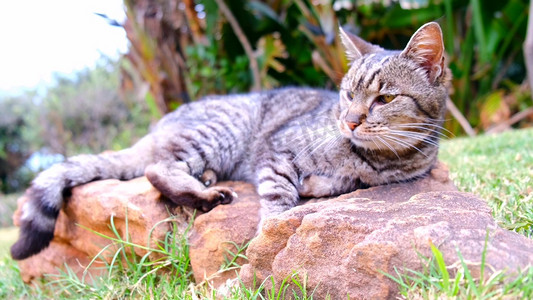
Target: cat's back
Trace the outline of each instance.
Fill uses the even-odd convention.
[[[338,100],[338,93],[322,89],[290,87],[265,91],[241,94],[223,95],[213,95],[204,97],[194,102],[182,105],[176,110],[163,117],[158,123],[155,130],[160,130],[180,124],[186,123],[191,124],[214,119],[224,120],[239,119],[251,126],[250,130],[270,131],[290,121],[318,110],[327,110],[336,104]]]
[[[312,110],[331,107],[337,103],[338,99],[338,93],[336,92],[321,89],[309,88],[305,88],[289,87],[265,92],[260,101],[262,102],[262,111],[265,116],[267,115],[276,116],[284,118],[293,118],[297,116],[304,115]]]

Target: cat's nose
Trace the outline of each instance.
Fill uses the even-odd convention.
[[[347,122],[349,121],[345,122],[345,123],[347,126],[351,131],[355,130],[355,128],[360,124],[353,122]]]
[[[345,121],[344,121],[347,127],[352,131],[362,123],[365,118],[366,120],[366,115],[364,114],[350,114],[350,113],[345,117]]]

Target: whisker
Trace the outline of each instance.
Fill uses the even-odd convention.
[[[316,139],[307,145],[298,152],[292,160],[294,162],[301,158],[303,155],[307,154],[308,151],[323,142],[323,139]]]
[[[440,128],[445,130],[446,128],[439,124],[423,122],[413,122],[409,123],[402,123],[397,125],[428,125],[434,127]]]
[[[379,151],[382,151],[382,149],[378,143],[376,143],[374,138],[372,135],[371,140]]]
[[[429,157],[424,153],[417,147],[404,141],[392,136],[386,135],[386,134],[382,136],[401,145],[405,146],[409,148],[413,148],[417,150],[420,153],[426,157]]]
[[[423,128],[428,128],[438,129],[452,133],[444,127],[440,125],[436,124],[428,123],[404,123],[402,124],[395,124],[395,126],[420,126]]]
[[[287,135],[296,135],[295,137],[291,139],[286,141],[286,143],[291,143],[299,140],[304,138],[308,135],[310,140],[315,140],[331,134],[335,135],[340,133],[336,127],[337,126],[331,125],[327,125],[329,126],[320,127],[312,129],[312,127],[301,127],[305,129],[299,134],[297,134],[293,132],[288,132]]]
[[[328,143],[337,138],[338,137],[329,137],[329,138],[318,140],[307,146],[303,149],[294,157],[292,161],[294,162],[304,157],[308,157],[310,156],[320,148],[327,143]]]
[[[395,144],[401,145],[407,148],[412,148],[418,151],[418,152],[423,153],[418,148],[408,143],[397,138],[391,137],[393,136],[384,135],[383,137],[387,139],[392,142],[397,143]]]
[[[330,143],[331,141],[336,139],[337,137],[335,136],[333,137],[328,138],[330,139],[326,139],[321,143],[314,149],[308,153],[309,157],[311,155],[324,145]]]
[[[449,121],[452,119],[437,119],[425,117],[412,117],[415,119],[427,121],[436,122],[442,122]]]
[[[372,142],[373,142],[377,149],[376,150],[374,149],[368,149],[373,153],[371,154],[375,154],[375,151],[383,151],[383,150],[380,144],[378,143],[376,143],[376,138],[374,136],[370,136]]]
[[[339,131],[337,134],[329,135],[325,135],[322,137],[314,140],[296,154],[292,161],[296,161],[302,157],[304,157],[308,155],[310,156],[311,155],[324,145],[331,142],[339,137],[339,136],[342,137]]]
[[[431,131],[443,136],[448,137],[448,136],[437,130],[435,129],[439,129],[448,133],[453,137],[455,136],[452,132],[442,126],[436,124],[426,123],[405,123],[403,124],[395,124],[392,126],[397,127],[414,128]],[[433,128],[429,128],[431,127],[435,127]]]
[[[428,128],[411,126],[395,126],[389,128],[397,128],[405,132],[409,132],[422,134],[421,132],[409,130],[408,129],[414,128],[419,129],[433,133],[437,135],[436,137],[439,138],[444,138],[448,139],[449,137],[438,130],[436,130]]]
[[[386,141],[380,136],[376,136],[380,141],[381,142],[386,146],[396,155],[399,160],[400,158],[400,157],[395,149]]]
[[[420,134],[416,134],[413,132],[390,130],[389,133],[394,135],[399,136],[410,138],[438,147],[438,143],[428,138],[432,137]]]
[[[337,136],[325,146],[324,151],[328,151],[338,144],[341,141],[343,137],[342,135],[339,135]]]

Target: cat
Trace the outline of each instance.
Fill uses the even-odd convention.
[[[334,196],[365,187],[412,180],[426,175],[436,162],[446,102],[449,72],[444,63],[444,48],[441,29],[436,22],[426,24],[416,31],[403,51],[385,50],[345,31],[340,27],[340,37],[351,65],[342,80],[338,92],[307,88],[287,88],[239,95],[211,96],[183,106],[161,119],[153,131],[130,148],[109,154],[75,156],[44,171],[35,178],[27,192],[29,199],[22,207],[20,237],[11,249],[12,258],[19,260],[32,256],[48,246],[53,236],[57,216],[64,202],[63,195],[72,187],[96,180],[114,178],[125,180],[145,175],[151,183],[176,205],[187,205],[207,212],[216,205],[230,203],[237,195],[230,188],[212,185],[218,180],[241,180],[254,183],[261,200],[261,221],[294,207],[302,197],[319,197]]]

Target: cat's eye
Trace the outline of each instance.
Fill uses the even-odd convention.
[[[353,101],[354,97],[355,97],[355,93],[352,91],[348,90],[344,90],[344,93],[346,97],[349,101]]]
[[[389,103],[395,99],[397,97],[394,95],[380,95],[378,98],[379,101],[384,104]]]

